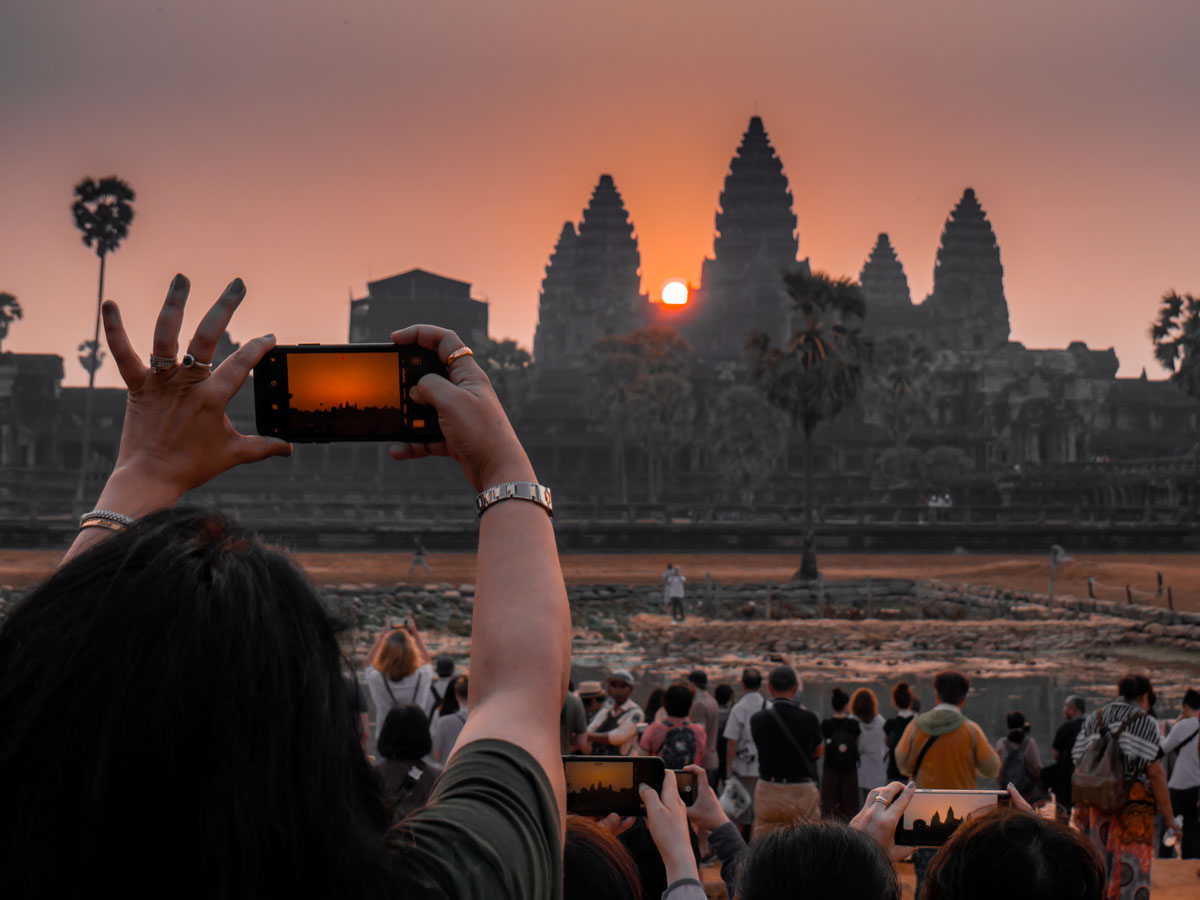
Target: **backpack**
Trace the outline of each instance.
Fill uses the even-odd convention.
[[[1030,773],[1026,764],[1025,751],[1029,741],[1029,736],[1025,735],[1016,749],[1008,750],[1002,762],[998,777],[998,785],[1004,785],[1013,784],[1020,793],[1027,799],[1038,791],[1039,787]]]
[[[681,769],[693,763],[696,758],[697,744],[696,734],[691,727],[690,720],[685,720],[684,724],[671,727],[666,733],[658,755],[662,758],[665,767],[671,769]]]
[[[1103,722],[1101,711],[1097,709],[1096,713],[1099,732],[1097,739],[1086,749],[1076,766],[1071,778],[1073,803],[1109,812],[1115,811],[1124,806],[1128,799],[1129,786],[1126,780],[1124,760],[1118,744],[1118,738],[1131,722],[1147,714],[1140,712],[1124,721],[1115,733],[1110,733]]]
[[[855,771],[860,756],[856,737],[843,727],[837,727],[825,741],[826,750],[824,755],[826,768],[832,771],[843,773]],[[834,719],[834,723],[839,723],[843,720]]]

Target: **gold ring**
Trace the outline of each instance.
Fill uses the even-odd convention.
[[[448,365],[460,358],[467,356],[473,356],[473,351],[468,346],[464,345],[456,350],[449,354],[446,360],[446,364]]]

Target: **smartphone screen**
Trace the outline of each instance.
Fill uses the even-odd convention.
[[[1007,792],[976,790],[927,790],[917,789],[897,826],[895,844],[910,846],[940,846],[945,843],[959,826],[971,816],[997,806],[1008,806],[1011,800]]]
[[[682,770],[673,770],[675,775],[678,791],[685,806],[691,807],[695,802],[697,798],[697,777],[695,773]]]
[[[638,786],[644,783],[661,792],[665,768],[658,757],[567,756],[563,759],[567,786],[567,811],[571,813],[600,816],[616,813],[623,817],[645,815],[645,809],[638,794]]]
[[[275,347],[255,368],[256,419],[259,433],[299,442],[390,440],[429,442],[443,439],[433,407],[414,403],[409,395],[412,387],[428,372],[446,373],[436,353],[417,346],[375,345],[340,345],[323,347],[302,345]]]

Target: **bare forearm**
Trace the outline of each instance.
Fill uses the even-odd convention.
[[[181,496],[180,492],[157,479],[135,469],[120,467],[112,472],[94,508],[108,510],[135,518],[139,518],[153,512],[173,506]],[[82,529],[60,563],[60,567],[88,549],[98,544],[112,533],[102,526]]]

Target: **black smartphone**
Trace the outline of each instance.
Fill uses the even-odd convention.
[[[691,807],[696,801],[698,795],[697,788],[697,775],[692,772],[681,770],[673,770],[675,775],[678,792],[685,806]]]
[[[415,345],[374,344],[300,345],[275,346],[253,369],[257,433],[295,442],[372,441],[433,442],[443,440],[435,408],[411,402],[408,391],[428,372],[446,375],[446,368],[435,352]]]
[[[995,807],[1007,807],[1012,802],[1007,792],[991,790],[929,790],[917,789],[914,793],[897,827],[894,840],[897,845],[914,846],[940,846],[945,843],[959,826],[971,816]]]
[[[645,815],[645,808],[638,794],[639,785],[645,783],[657,791],[661,791],[665,771],[662,759],[657,757],[583,756],[563,756],[567,789],[567,812],[585,815],[604,816],[614,812],[624,817]]]

